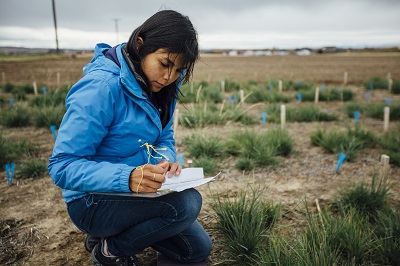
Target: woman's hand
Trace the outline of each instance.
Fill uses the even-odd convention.
[[[146,165],[138,167],[133,171],[131,172],[129,182],[129,187],[131,191],[139,193],[143,193],[156,192],[161,186],[165,179],[165,175],[167,171],[165,170],[164,165],[156,165],[146,164]]]
[[[174,163],[168,162],[164,160],[162,161],[161,161],[156,165],[161,167],[166,171],[164,172],[168,172],[169,170],[168,177],[172,177],[174,175],[180,175],[182,168],[180,164],[176,163]]]

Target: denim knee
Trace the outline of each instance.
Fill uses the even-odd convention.
[[[182,214],[186,218],[194,221],[196,219],[200,212],[202,205],[202,197],[200,193],[197,190],[193,189],[189,189],[181,192],[179,193],[181,194],[179,200],[180,200]]]

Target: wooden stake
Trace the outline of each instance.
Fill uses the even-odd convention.
[[[386,177],[389,167],[389,161],[390,157],[387,155],[383,154],[382,156],[381,154],[381,173],[382,177]]]
[[[315,94],[315,103],[317,104],[319,100],[319,87],[316,87]]]
[[[391,93],[393,82],[393,81],[390,77],[388,80],[388,89],[389,93]]]
[[[389,128],[389,124],[390,112],[390,108],[389,106],[385,106],[384,109],[384,132],[387,132]]]
[[[33,85],[33,87],[35,96],[38,96],[37,84],[34,80]]]
[[[57,88],[60,88],[60,74],[61,73],[57,72]]]
[[[284,129],[285,128],[286,118],[286,107],[285,105],[281,105],[281,129]]]
[[[282,91],[283,83],[282,85],[282,80],[279,80],[278,83],[279,93],[283,92]]]
[[[174,138],[175,138],[177,131],[178,122],[179,120],[178,121],[179,117],[179,109],[176,109],[174,115],[174,120],[173,124],[174,128]]]
[[[243,105],[244,102],[244,90],[240,90],[240,100]]]
[[[346,72],[348,71],[344,72],[344,76],[343,79],[344,77],[343,84],[345,87],[347,84],[348,76],[348,72]]]

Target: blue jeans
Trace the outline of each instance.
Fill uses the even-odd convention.
[[[68,212],[73,223],[82,231],[90,235],[106,239],[110,253],[116,256],[131,256],[139,253],[149,246],[175,260],[183,262],[198,262],[203,260],[210,254],[212,243],[210,237],[196,219],[200,211],[202,203],[202,198],[199,192],[193,188],[179,192],[175,192],[155,198],[134,197],[102,195],[98,194],[75,200],[67,204]]]

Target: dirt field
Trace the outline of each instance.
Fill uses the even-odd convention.
[[[312,202],[317,198],[321,203],[328,199],[341,188],[360,181],[369,181],[374,171],[380,170],[380,159],[381,151],[377,149],[365,149],[354,163],[343,163],[339,173],[335,172],[336,156],[324,152],[321,148],[312,146],[309,136],[319,126],[325,128],[341,128],[352,121],[344,116],[339,110],[341,103],[319,103],[321,110],[332,112],[340,116],[342,121],[319,123],[287,123],[287,129],[295,141],[295,153],[287,158],[275,169],[258,169],[253,172],[243,173],[233,168],[231,159],[227,158],[221,162],[221,176],[217,181],[199,188],[204,198],[204,206],[199,219],[213,238],[215,243],[212,254],[209,258],[208,265],[213,265],[221,262],[222,250],[215,225],[215,219],[209,205],[211,192],[234,192],[247,183],[263,184],[268,188],[266,198],[282,203],[292,220],[287,221],[296,225],[299,207],[304,199]],[[4,169],[0,169],[0,234],[0,261],[9,254],[10,250],[4,244],[8,240],[2,237],[4,232],[12,232],[10,237],[17,250],[23,251],[12,265],[91,265],[89,254],[83,248],[84,235],[72,225],[68,217],[60,189],[54,186],[49,176],[37,179],[19,180],[18,185],[7,186]],[[349,87],[355,91],[357,101],[363,101],[365,90],[361,85],[364,80],[373,76],[385,77],[390,72],[393,79],[400,80],[400,55],[389,54],[359,55],[345,54],[341,55],[249,57],[230,57],[204,56],[196,68],[194,79],[199,80],[217,81],[227,77],[239,81],[254,79],[261,81],[270,78],[299,80],[341,85],[343,81],[343,73],[347,70]],[[87,57],[59,60],[0,62],[0,71],[5,73],[6,80],[16,84],[30,83],[35,80],[39,85],[55,86],[57,82],[57,72],[59,72],[61,84],[75,82],[81,75],[81,69],[90,59]],[[48,129],[26,128],[9,129],[0,127],[5,135],[14,139],[27,139],[41,148],[43,158],[49,158],[54,144],[53,137]],[[391,192],[391,200],[399,205],[400,200],[400,167],[390,166],[388,179],[395,183]],[[226,126],[201,129],[199,131],[220,136],[228,136],[231,132],[246,129],[235,124]],[[382,135],[383,122],[361,116],[361,122],[366,129]],[[386,91],[372,91],[371,102],[381,102],[388,97],[393,98],[393,102],[400,103],[400,95],[392,96]],[[155,252],[149,249],[139,256],[145,265],[155,265]],[[177,147],[182,153],[182,139],[195,131],[178,127],[177,135]],[[263,131],[276,125],[269,124],[265,127],[260,124],[245,128]],[[390,130],[400,130],[400,122],[390,123]],[[293,101],[288,105],[308,104]],[[252,110],[255,114],[261,110]]]

